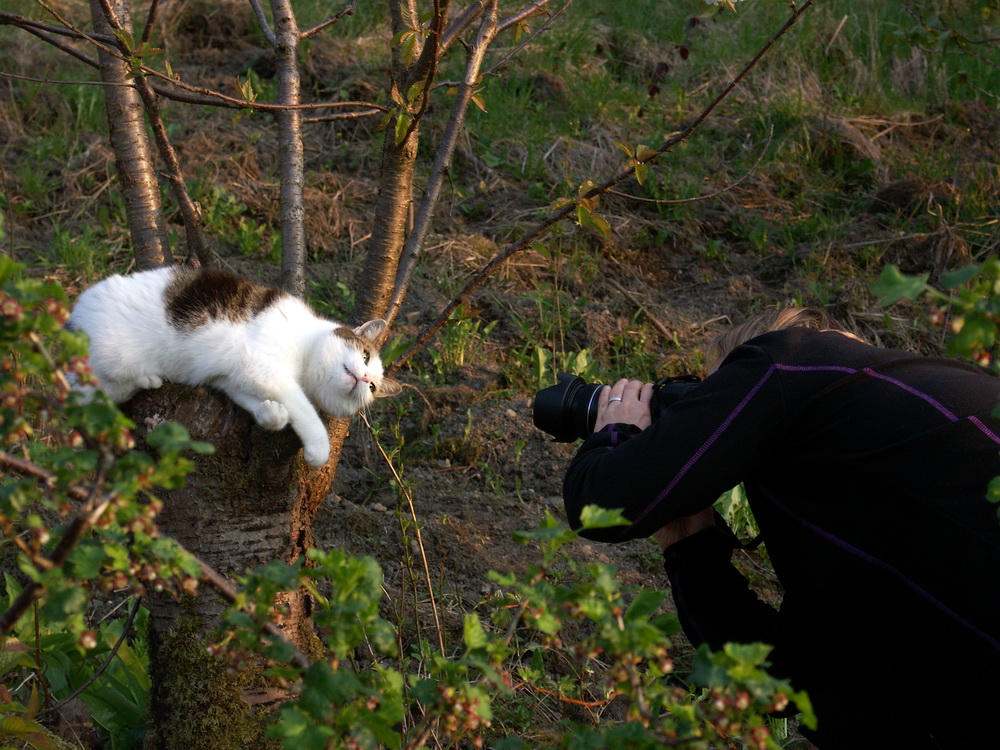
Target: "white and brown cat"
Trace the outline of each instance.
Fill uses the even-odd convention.
[[[299,298],[222,271],[164,268],[105,279],[79,295],[68,325],[87,334],[90,340],[90,364],[101,389],[116,402],[124,402],[141,389],[159,388],[166,381],[194,386],[216,387],[249,412],[263,429],[280,430],[289,423],[303,442],[305,461],[316,468],[328,462],[330,448],[327,432],[317,410],[336,417],[351,417],[377,398],[399,393],[399,384],[383,375],[383,367],[374,343],[387,325],[379,318],[354,328],[319,317]]]

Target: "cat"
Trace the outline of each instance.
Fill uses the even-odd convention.
[[[314,468],[327,464],[330,450],[328,433],[316,409],[336,417],[352,417],[378,397],[392,396],[401,390],[399,383],[383,376],[383,367],[374,343],[386,328],[386,321],[377,318],[354,328],[323,319],[299,298],[219,270],[169,267],[110,277],[85,290],[74,305],[68,327],[86,333],[90,340],[90,364],[99,386],[115,403],[123,403],[140,390],[158,388],[166,381],[193,386],[212,386],[224,392],[265,430],[279,430],[290,424],[303,443],[305,461]]]

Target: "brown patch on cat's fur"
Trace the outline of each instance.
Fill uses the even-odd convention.
[[[338,326],[333,329],[333,334],[363,350],[367,348],[366,342],[357,335],[354,330],[346,326]]]
[[[168,318],[172,325],[181,329],[191,329],[219,319],[235,322],[244,322],[259,314],[284,296],[283,292],[275,288],[263,286],[226,272],[213,269],[206,269],[196,271],[178,270],[165,292],[165,305]]]

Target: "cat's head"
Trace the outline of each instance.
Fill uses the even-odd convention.
[[[367,407],[374,399],[398,394],[402,389],[398,382],[383,376],[383,366],[375,343],[388,325],[384,319],[374,319],[352,329],[346,326],[336,326],[316,348],[309,364],[312,382],[307,384],[307,394],[322,411],[336,417],[350,417]]]

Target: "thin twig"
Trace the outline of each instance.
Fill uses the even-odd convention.
[[[61,567],[68,558],[70,553],[82,538],[97,522],[112,502],[114,495],[106,497],[97,490],[111,461],[110,457],[105,454],[102,458],[94,485],[89,491],[81,490],[85,496],[85,503],[67,526],[63,535],[57,543],[48,558],[53,568]],[[32,603],[43,595],[45,591],[44,586],[33,579],[25,587],[17,598],[9,604],[7,609],[0,618],[0,636],[7,635]],[[54,487],[56,483],[55,476],[34,464],[0,450],[0,464],[43,482],[46,486]],[[67,489],[67,494],[74,494],[72,487]]]
[[[40,712],[43,715],[59,709],[74,699],[99,678],[112,662],[129,633],[142,601],[141,597],[137,597],[125,623],[120,636],[105,660],[91,676],[71,694],[54,705]]]
[[[492,73],[504,64],[547,30],[555,20],[565,12],[568,7],[572,4],[573,0],[566,0],[562,7],[553,13],[550,13],[540,27],[530,34],[517,46],[484,72],[484,76]],[[511,17],[498,22],[498,34],[517,24],[522,22],[532,14],[541,12],[541,6],[547,3],[535,2],[533,6],[518,13]]]
[[[267,41],[272,48],[277,46],[277,40],[274,32],[269,25],[267,17],[259,0],[250,0],[250,4],[256,16],[259,26]]]
[[[343,17],[353,14],[355,9],[355,3],[351,2],[335,15],[316,25],[300,33],[300,39],[306,39],[329,26],[338,23]]]
[[[754,173],[761,162],[769,147],[773,137],[773,124],[769,130],[768,139],[754,163],[746,173],[734,182],[719,190],[712,193],[683,199],[654,199],[637,196],[611,189],[607,190],[607,194],[613,195],[635,201],[660,205],[672,205],[692,203],[716,198],[732,190],[744,182]]]
[[[667,342],[674,342],[674,334],[661,322],[638,300],[626,289],[613,279],[609,278],[606,280],[619,292],[643,313],[647,318],[661,334]]]
[[[438,609],[433,589],[429,566],[412,497],[405,487],[401,478],[392,462],[381,445],[375,432],[365,414],[361,411],[360,416],[373,439],[374,443],[386,464],[392,473],[400,493],[407,502],[411,517],[414,522],[414,528],[422,563],[424,569],[431,606],[437,632],[439,646],[441,654],[445,654],[443,632],[438,613]]]
[[[0,71],[0,77],[36,83],[63,85],[74,85],[85,86],[130,87],[133,85],[130,81],[125,83],[119,82],[91,81],[73,80],[60,80],[27,76]]]
[[[161,157],[166,165],[166,176],[178,205],[183,221],[189,254],[189,258],[194,258],[200,266],[207,267],[215,265],[214,256],[207,244],[203,230],[203,224],[200,214],[184,180],[182,167],[167,133],[157,95],[145,77],[138,77],[134,83],[143,103],[154,139]]]
[[[151,37],[153,27],[157,18],[157,14],[159,9],[159,0],[151,0],[150,6],[148,10],[145,24],[139,41],[137,45],[137,49],[142,49],[149,41]]]

